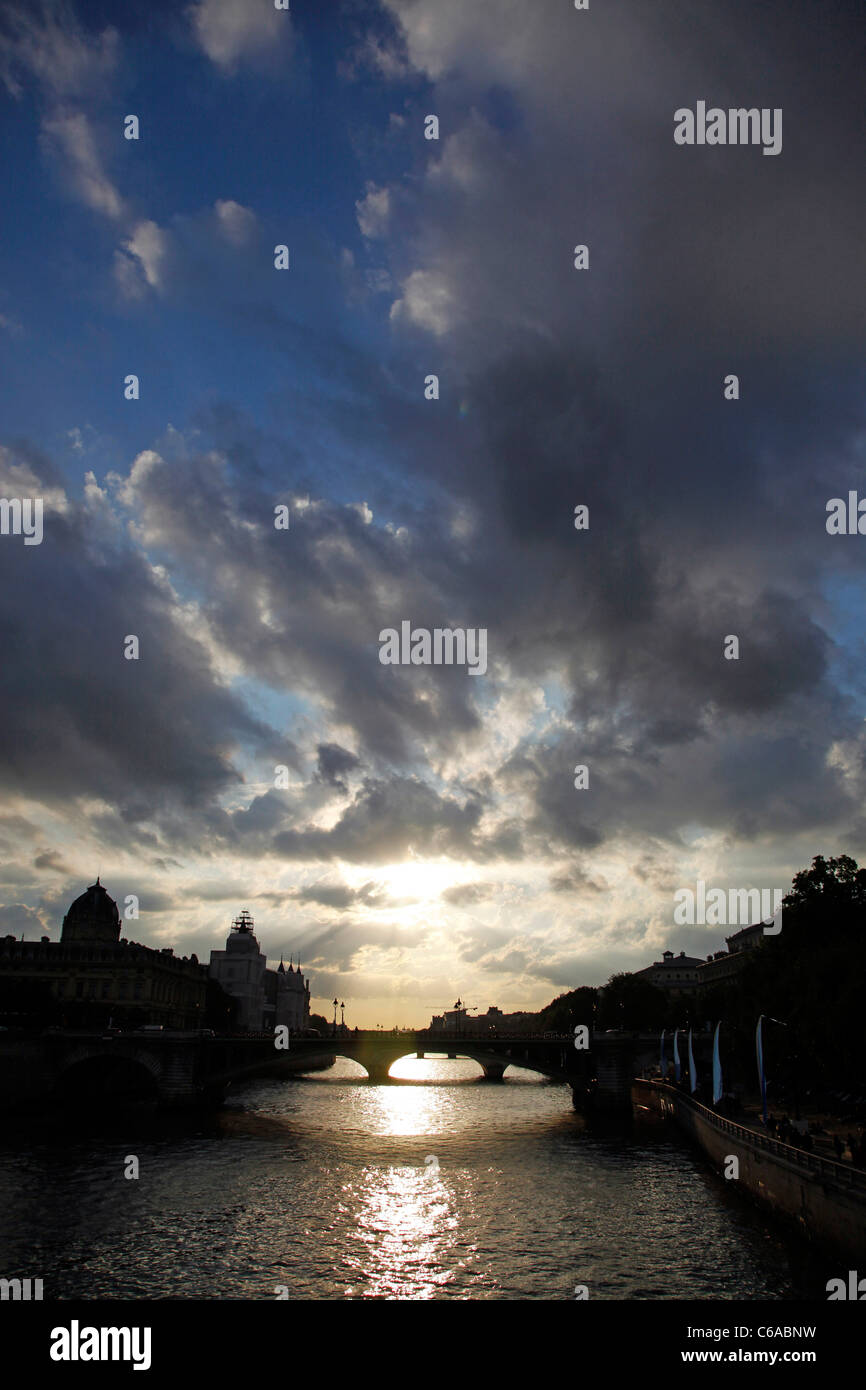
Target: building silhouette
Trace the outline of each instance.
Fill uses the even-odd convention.
[[[4,1016],[14,1022],[36,1014],[65,1026],[102,1027],[110,1021],[119,1027],[135,1027],[147,1023],[175,1029],[194,1028],[203,1024],[207,989],[207,970],[194,956],[177,958],[171,948],[155,949],[121,939],[121,921],[116,904],[98,879],[71,904],[62,922],[61,940],[17,941],[13,935],[0,940],[0,984]]]
[[[224,951],[212,951],[210,967],[199,962],[196,955],[176,957],[172,948],[155,949],[121,938],[121,918],[116,904],[98,878],[70,906],[63,920],[60,940],[18,941],[12,934],[0,939],[0,1017],[4,1026],[46,1026],[104,1028],[110,1024],[121,1029],[158,1025],[171,1030],[190,1030],[208,1025],[208,1002],[216,983],[237,1003],[237,1018],[228,1024],[221,1015],[217,1026],[242,1031],[269,1031],[283,1023],[293,1032],[309,1025],[310,989],[299,967],[269,969],[255,937],[251,915],[244,910],[233,924]]]
[[[269,1031],[278,1026],[287,1026],[292,1032],[309,1026],[309,984],[303,978],[299,965],[296,972],[291,962],[287,971],[281,959],[278,970],[269,970],[254,933],[254,922],[250,913],[244,909],[232,923],[224,950],[212,950],[210,957],[209,974],[238,1003],[236,1026],[245,1031]]]

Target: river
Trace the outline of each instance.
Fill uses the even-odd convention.
[[[572,1109],[570,1089],[513,1068],[501,1085],[483,1083],[474,1062],[405,1058],[391,1072],[405,1084],[370,1085],[353,1062],[339,1058],[332,1070],[306,1078],[250,1083],[215,1114],[64,1120],[63,1128],[7,1129],[0,1140],[0,1276],[44,1279],[44,1298],[300,1299],[573,1299],[582,1285],[591,1299],[616,1300],[821,1298],[827,1273],[822,1265],[710,1171],[677,1133],[657,1125],[589,1124]],[[124,1177],[132,1156],[138,1160],[139,1178]]]

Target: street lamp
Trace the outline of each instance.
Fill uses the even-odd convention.
[[[340,1006],[341,1010],[341,1032],[345,1032],[345,1020],[344,1015],[345,1007],[345,1003],[341,1002]]]
[[[337,1037],[336,1036],[337,1031],[336,1012],[338,1005],[338,1001],[336,996],[333,1001],[334,1010],[333,1029],[333,1036]]]

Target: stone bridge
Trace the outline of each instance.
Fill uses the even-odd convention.
[[[276,1049],[273,1035],[234,1035],[211,1037],[195,1033],[168,1032],[86,1033],[57,1030],[30,1037],[13,1037],[0,1039],[0,1105],[4,1108],[41,1108],[51,1100],[154,1100],[169,1107],[219,1103],[232,1085],[253,1078],[288,1077],[327,1066],[339,1055],[361,1064],[373,1084],[387,1083],[391,1066],[405,1056],[442,1056],[468,1058],[480,1065],[486,1081],[501,1081],[508,1065],[522,1067],[571,1086],[576,1105],[591,1097],[600,1105],[628,1104],[632,1078],[657,1052],[657,1039],[595,1033],[589,1050],[577,1051],[572,1036],[481,1037],[369,1031],[326,1037],[290,1037],[288,1050]]]

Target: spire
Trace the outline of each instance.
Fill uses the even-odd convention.
[[[289,972],[287,973],[294,973],[293,970],[292,962],[293,958],[293,955],[290,955],[290,961]]]
[[[285,974],[285,969],[282,955],[281,953],[281,958],[277,973],[280,974]]]

